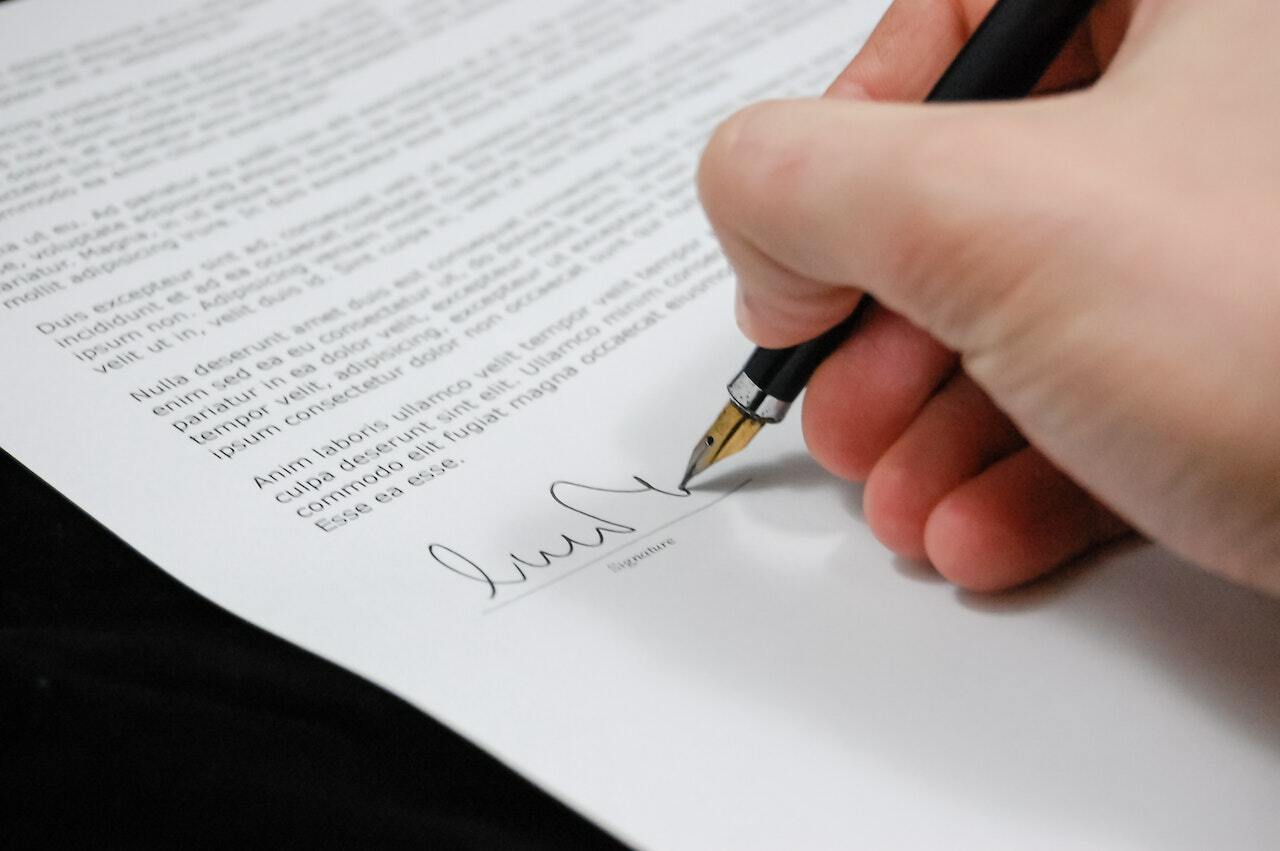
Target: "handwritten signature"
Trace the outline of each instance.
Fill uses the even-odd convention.
[[[690,498],[691,494],[687,489],[669,492],[638,477],[632,477],[640,487],[619,489],[603,488],[563,480],[552,483],[549,489],[550,496],[561,508],[594,524],[591,530],[574,537],[566,533],[559,533],[557,542],[549,549],[539,549],[532,557],[509,552],[510,569],[482,567],[478,562],[444,544],[434,543],[428,547],[428,554],[435,563],[464,578],[487,586],[490,600],[497,595],[499,586],[516,585],[529,581],[529,571],[545,569],[582,551],[602,547],[614,537],[635,534],[638,528],[621,521],[604,518],[574,505],[568,501],[563,492],[570,489],[602,494],[625,495],[655,494],[678,499]]]

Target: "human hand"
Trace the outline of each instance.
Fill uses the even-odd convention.
[[[861,327],[812,377],[804,404],[804,434],[815,457],[837,476],[866,481],[865,508],[870,527],[885,544],[905,557],[927,557],[946,578],[973,590],[996,590],[1022,583],[1132,529],[1231,579],[1280,595],[1280,101],[1272,90],[1280,74],[1280,5],[1271,0],[1104,0],[1043,81],[1042,92],[1090,88],[1013,103],[948,105],[869,103],[922,100],[993,0],[898,0],[825,99],[758,104],[731,118],[714,134],[698,175],[705,208],[739,277],[738,323],[761,346],[786,347],[813,337],[847,315],[865,290],[880,302]]]

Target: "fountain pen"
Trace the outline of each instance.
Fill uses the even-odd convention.
[[[1015,99],[1030,94],[1097,0],[999,0],[976,30],[927,97],[925,102],[946,102]],[[811,341],[785,349],[757,348],[728,386],[729,402],[694,448],[679,487],[686,488],[691,480],[717,462],[743,450],[766,424],[781,422],[817,367],[852,332],[873,301],[865,295],[852,315]]]

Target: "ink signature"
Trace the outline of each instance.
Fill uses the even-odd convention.
[[[653,485],[637,476],[633,479],[641,487],[624,489],[603,488],[563,480],[552,483],[549,489],[550,496],[561,508],[594,524],[590,531],[576,538],[566,533],[559,533],[557,542],[549,549],[539,549],[532,557],[509,552],[510,569],[490,569],[452,548],[440,543],[432,543],[428,548],[428,554],[435,563],[464,578],[485,585],[491,600],[497,595],[499,586],[516,585],[528,582],[531,570],[545,569],[582,551],[602,547],[614,537],[635,534],[639,529],[620,520],[608,519],[591,513],[570,503],[562,492],[571,489],[603,494],[624,495],[656,494],[677,499],[689,498],[692,494],[686,489],[668,491]]]

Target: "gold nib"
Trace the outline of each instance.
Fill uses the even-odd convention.
[[[680,487],[685,488],[690,480],[717,462],[744,449],[760,431],[764,423],[747,415],[736,405],[730,401],[694,449]]]

